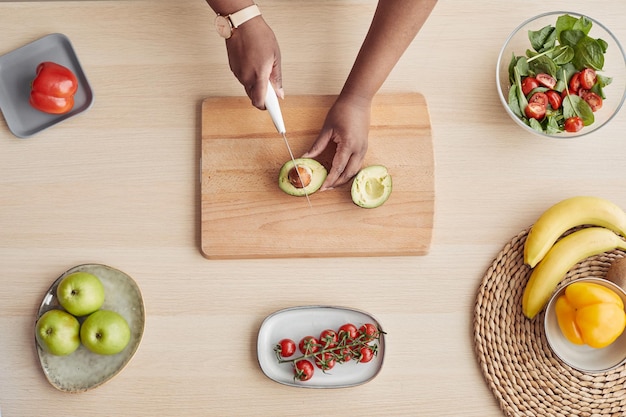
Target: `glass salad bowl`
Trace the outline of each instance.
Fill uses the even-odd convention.
[[[570,138],[582,136],[595,131],[610,121],[619,111],[626,97],[626,57],[620,43],[606,27],[592,18],[574,12],[556,11],[538,15],[527,20],[517,27],[506,40],[499,54],[496,69],[496,84],[501,102],[509,116],[526,131],[548,138]]]

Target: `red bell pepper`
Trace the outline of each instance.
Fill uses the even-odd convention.
[[[69,112],[74,107],[74,95],[78,88],[78,82],[74,73],[69,69],[53,62],[43,62],[38,65],[36,72],[36,76],[32,83],[30,97],[30,103],[32,107],[43,112],[55,114],[61,114]]]

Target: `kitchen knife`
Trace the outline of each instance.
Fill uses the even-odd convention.
[[[268,84],[265,100],[265,105],[278,132],[283,138],[289,154],[301,184],[304,184],[297,168],[294,156],[286,136],[286,131],[285,126],[277,95],[270,81]],[[311,202],[305,187],[303,189],[309,207],[312,207]]]

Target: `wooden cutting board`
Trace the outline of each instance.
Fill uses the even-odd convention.
[[[312,207],[308,206],[305,198],[287,195],[278,188],[278,174],[281,167],[290,158],[282,138],[277,132],[267,112],[253,108],[247,97],[214,97],[205,99],[202,104],[201,155],[201,250],[208,259],[307,257],[386,256],[414,256],[428,254],[432,235],[434,208],[434,160],[429,114],[425,98],[419,93],[378,95],[373,104],[368,150],[364,165],[378,164],[385,165],[392,176],[393,190],[386,203],[375,209],[360,208],[351,201],[350,183],[332,190],[315,193],[310,196]],[[280,101],[289,141],[296,158],[307,151],[316,138],[335,96],[289,96]],[[318,160],[328,168],[332,152]]]

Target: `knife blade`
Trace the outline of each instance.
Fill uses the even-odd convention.
[[[301,184],[304,184],[297,168],[295,159],[292,151],[286,136],[286,130],[280,107],[276,93],[271,83],[269,80],[265,100],[265,105],[276,128],[279,134],[281,134],[288,151],[290,157],[296,169],[296,173]],[[312,206],[306,187],[302,188],[310,209]]]

